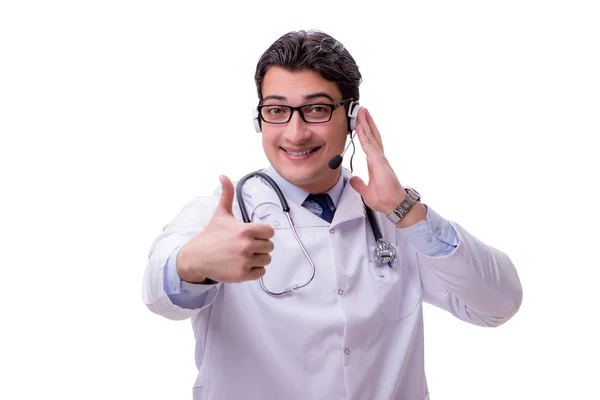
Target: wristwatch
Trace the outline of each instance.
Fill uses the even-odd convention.
[[[420,200],[420,194],[415,190],[409,187],[404,187],[407,194],[403,201],[400,204],[391,214],[387,215],[388,219],[396,225],[411,209],[416,202]]]

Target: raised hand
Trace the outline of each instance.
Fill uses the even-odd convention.
[[[363,197],[366,204],[374,210],[389,214],[399,205],[406,195],[406,193],[392,168],[384,154],[383,146],[380,134],[372,118],[366,109],[363,108],[358,111],[357,132],[361,146],[366,155],[369,179],[368,186],[359,176],[353,176],[350,181],[351,186]]]
[[[380,133],[367,109],[363,108],[358,111],[357,133],[362,148],[366,155],[369,179],[368,186],[359,176],[353,176],[350,180],[350,184],[363,198],[365,202],[370,208],[388,215],[404,200],[406,193],[398,178],[384,154],[383,146]],[[424,205],[418,202],[397,226],[402,227],[410,226],[426,218],[427,210]]]

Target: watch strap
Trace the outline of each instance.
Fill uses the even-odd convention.
[[[411,209],[416,202],[420,200],[420,194],[415,190],[409,187],[404,187],[407,194],[404,199],[392,213],[387,216],[388,219],[395,224],[402,220]]]

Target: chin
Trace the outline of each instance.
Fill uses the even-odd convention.
[[[323,178],[323,174],[318,171],[314,170],[309,170],[291,167],[285,167],[278,172],[285,179],[292,184],[299,187],[315,183]]]
[[[284,179],[293,185],[312,193],[324,192],[330,189],[335,183],[339,171],[330,169],[327,164],[322,168],[305,169],[290,167],[284,168],[278,172]]]

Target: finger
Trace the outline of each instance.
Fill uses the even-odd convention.
[[[364,125],[362,124],[358,124],[356,130],[359,141],[364,152],[368,155],[373,154],[376,150],[373,146],[366,134],[364,129]]]
[[[367,110],[362,108],[359,112],[360,118],[361,116],[361,120],[360,122],[364,130],[365,136],[369,141],[374,148],[378,150],[376,151],[382,152],[381,148],[378,143],[376,138],[373,133],[369,121],[368,123],[367,114]]]
[[[263,267],[256,267],[252,268],[248,271],[247,280],[255,280],[259,279],[265,275],[266,271],[267,270]]]
[[[356,130],[361,146],[367,157],[367,166],[369,175],[369,179],[372,179],[372,175],[373,173],[371,164],[370,160],[373,158],[376,151],[371,144],[365,134],[364,131],[363,125],[358,125]]]
[[[268,240],[274,236],[274,229],[271,225],[262,223],[246,223],[245,225],[246,233],[254,239],[261,239]]]
[[[349,182],[352,187],[362,196],[360,197],[365,197],[366,193],[367,186],[361,178],[357,176],[352,176]]]
[[[267,254],[273,251],[274,249],[274,244],[272,241],[268,240],[259,239],[254,241],[252,246],[252,250],[254,254]]]
[[[232,183],[227,176],[221,175],[219,178],[222,187],[222,191],[220,199],[217,207],[217,211],[222,212],[220,213],[231,215],[233,216],[232,207],[234,195],[234,189]]]
[[[263,267],[271,263],[271,256],[268,254],[256,254],[252,256],[250,260],[250,264],[251,268],[258,267]]]
[[[366,117],[367,122],[370,127],[370,129],[382,153],[384,152],[384,150],[380,133],[368,109],[365,109]]]

